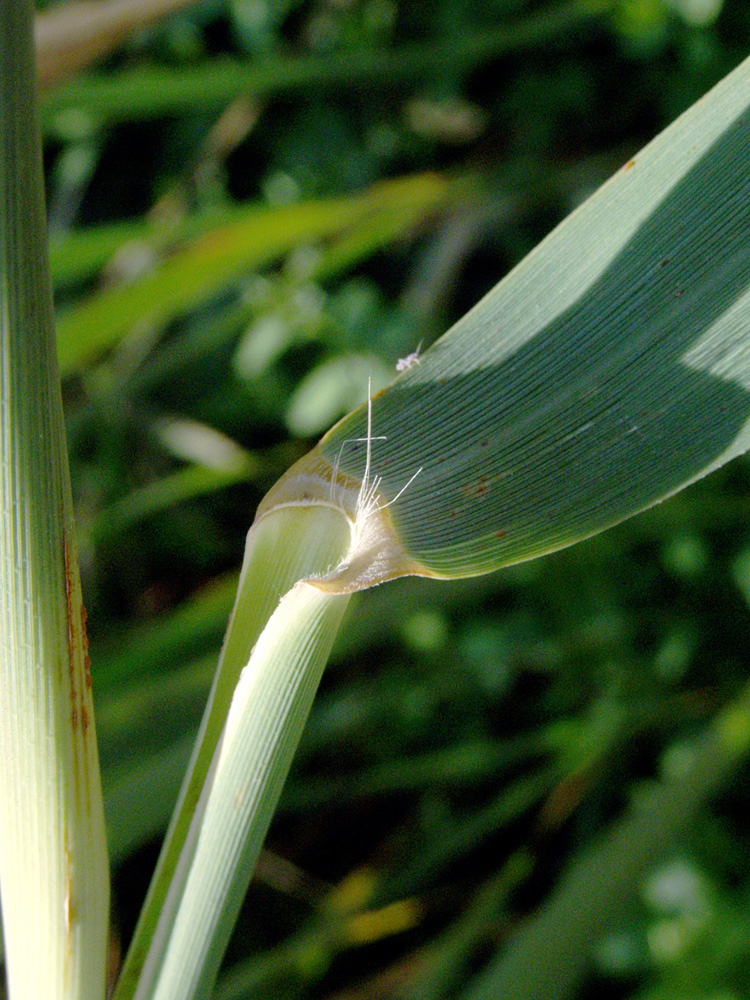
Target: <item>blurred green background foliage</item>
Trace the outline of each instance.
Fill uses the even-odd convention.
[[[615,0],[610,3],[507,0],[206,0],[139,27],[86,70],[43,87],[42,110],[55,298],[115,888],[116,939],[127,945],[200,716],[232,600],[246,532],[265,490],[330,424],[394,375],[397,360],[434,340],[611,173],[750,52],[750,8],[740,0]],[[437,1000],[460,995],[471,975],[548,897],[561,872],[677,761],[683,743],[739,691],[750,661],[750,475],[743,459],[665,504],[576,548],[481,579],[447,584],[403,580],[360,596],[347,618],[230,949],[219,997]],[[636,891],[627,919],[604,925],[577,997],[738,999],[750,995],[750,815],[745,768]]]

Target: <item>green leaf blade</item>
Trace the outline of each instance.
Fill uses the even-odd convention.
[[[372,468],[399,546],[408,558],[381,579],[411,571],[443,577],[474,575],[557,549],[610,526],[664,498],[742,452],[750,445],[750,175],[750,113],[747,108],[750,68],[747,62],[663,133],[557,229],[421,359],[372,401]],[[319,444],[317,463],[361,483],[365,470],[366,407],[338,424]]]

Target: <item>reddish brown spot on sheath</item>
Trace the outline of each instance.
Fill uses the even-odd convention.
[[[64,556],[67,618],[68,624],[68,663],[71,705],[71,723],[74,729],[80,729],[85,736],[89,726],[89,713],[85,701],[85,691],[91,687],[90,663],[86,627],[86,612],[79,600],[80,592],[76,575],[77,569],[75,559],[66,535],[64,541]],[[78,672],[79,658],[82,653],[83,674],[82,679]]]

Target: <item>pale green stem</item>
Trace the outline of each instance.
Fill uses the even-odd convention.
[[[191,762],[138,926],[115,993],[115,1000],[129,1000],[132,996],[148,997],[162,961],[187,874],[200,821],[199,798],[220,738],[240,673],[247,664],[256,641],[282,596],[299,580],[325,570],[339,561],[350,543],[350,524],[338,513],[324,507],[292,508],[264,517],[254,525],[249,534],[237,596],[209,701],[202,723]]]
[[[195,853],[154,996],[155,1000],[176,1000],[209,995],[296,748],[329,653],[349,599],[349,595],[330,595],[301,581],[284,597],[260,638],[240,679],[217,758]]]
[[[8,985],[10,1000],[93,1000],[104,997],[108,922],[108,876],[103,814],[59,382],[53,328],[31,38],[32,5],[24,0],[0,0],[0,405],[0,879]]]

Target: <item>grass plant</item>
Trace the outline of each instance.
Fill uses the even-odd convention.
[[[360,270],[439,216],[450,238],[427,257],[426,271],[451,272],[480,220],[531,209],[545,186],[544,171],[515,181],[516,199],[485,211],[491,183],[475,163],[444,174],[425,169],[336,192],[321,182],[324,121],[315,118],[303,156],[274,133],[281,164],[263,179],[265,206],[239,206],[222,187],[221,172],[263,115],[251,103],[318,82],[413,80],[455,55],[454,74],[592,29],[635,35],[624,10],[564,3],[484,31],[467,21],[457,40],[359,44],[378,11],[337,13],[355,43],[338,53],[290,59],[273,48],[298,15],[313,39],[323,13],[281,4],[261,32],[237,3],[231,25],[259,68],[215,60],[164,80],[164,69],[125,68],[69,82],[43,98],[43,122],[68,149],[48,178],[53,270],[58,283],[59,364],[53,336],[29,9],[8,0],[2,19],[9,36],[0,53],[1,135],[2,643],[0,884],[10,998],[104,996],[108,897],[102,806],[59,377],[73,400],[67,432],[89,604],[113,630],[92,647],[105,663],[99,697],[104,794],[116,859],[159,830],[186,769],[154,875],[114,990],[115,999],[335,996],[337,963],[412,934],[413,951],[374,962],[371,995],[405,998],[574,997],[592,975],[637,978],[637,996],[659,996],[664,977],[636,942],[671,942],[674,970],[707,940],[732,959],[699,965],[705,988],[735,989],[745,952],[726,945],[730,890],[719,907],[697,874],[710,867],[715,884],[750,874],[715,845],[742,843],[706,810],[750,752],[749,709],[739,647],[694,666],[702,640],[691,605],[658,621],[637,552],[656,537],[670,578],[710,594],[708,524],[746,525],[745,489],[712,497],[710,478],[696,510],[682,498],[581,548],[564,551],[669,497],[744,453],[750,443],[750,181],[750,62],[742,63],[622,166],[429,348],[414,349],[440,311],[440,295],[424,272],[395,308]],[[233,971],[216,984],[255,869],[281,865],[260,853],[274,815],[317,816],[346,800],[417,797],[416,816],[372,843],[370,863],[326,886],[296,872],[314,914],[283,936],[271,927],[273,906],[261,907],[259,945],[232,953]],[[143,219],[101,221],[83,232],[65,222],[81,190],[95,183],[103,122],[147,115],[133,88],[150,96],[148,116],[189,109],[194,132],[207,108],[234,101],[192,144],[192,168],[174,174]],[[155,553],[173,560],[187,544],[193,568],[215,566],[221,544],[209,503],[269,488],[251,521],[241,571],[195,592],[178,572],[163,579],[182,597],[162,620],[118,631],[114,585],[97,568],[106,557],[131,581],[153,523],[164,518]],[[671,925],[641,911],[626,948],[611,935],[643,905],[644,886],[677,843],[699,828],[704,834],[673,893]],[[349,604],[357,607],[342,634],[352,650],[385,649],[399,631],[404,652],[341,696],[333,684],[312,707]],[[489,849],[468,907],[441,921],[430,886]],[[482,611],[494,570],[525,598],[504,597],[502,617]],[[726,557],[735,606],[750,592],[745,551]],[[674,738],[646,763],[628,759],[627,747],[665,730]],[[307,453],[294,428],[317,429],[347,410],[357,392],[362,401]],[[607,799],[599,774],[615,775],[627,771],[630,801]],[[171,45],[197,35],[203,8],[174,21]],[[337,758],[353,731],[360,733],[356,770]],[[136,425],[155,443],[135,463],[130,441]],[[464,115],[431,128],[482,130],[464,103]],[[336,773],[315,776],[315,759],[332,746]],[[249,405],[266,433],[237,434]],[[503,707],[502,733],[485,723],[486,706]],[[530,913],[518,928],[493,926],[513,910]],[[411,577],[435,581],[430,608]],[[237,587],[215,672],[209,665]],[[369,148],[383,150],[394,135],[373,130]],[[556,621],[564,642],[544,640],[546,618]],[[224,512],[243,531],[252,511]],[[523,673],[547,679],[523,695]],[[360,831],[382,820],[365,809]]]

